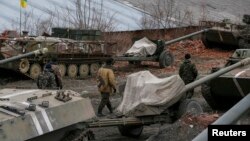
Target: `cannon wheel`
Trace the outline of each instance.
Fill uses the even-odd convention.
[[[182,103],[180,103],[177,115],[178,117],[179,118],[184,115],[187,114],[195,115],[199,115],[199,114],[203,113],[203,110],[201,105],[196,100],[190,99],[186,99],[182,101],[180,102]]]
[[[159,64],[161,68],[164,68],[173,64],[174,60],[174,58],[173,54],[167,51],[163,51],[160,55],[159,60]]]
[[[75,78],[77,76],[78,70],[77,65],[75,64],[71,64],[68,66],[67,73],[70,78]]]
[[[101,66],[97,63],[94,63],[90,65],[90,74],[92,75],[96,75],[98,70],[100,67]]]
[[[66,73],[66,65],[64,64],[59,64],[59,66],[60,72],[62,77],[64,77]]]
[[[29,68],[30,68],[30,64],[28,60],[29,59],[21,59],[20,63],[19,64],[19,68],[20,72],[24,73],[28,72]]]
[[[218,109],[220,107],[214,99],[213,99],[210,85],[208,84],[210,83],[204,83],[206,84],[202,84],[201,87],[201,91],[202,95],[206,101],[212,109]]]
[[[79,69],[79,73],[80,77],[83,77],[81,78],[86,77],[87,77],[89,73],[89,65],[85,64],[81,64],[83,65],[80,65]]]
[[[143,130],[143,125],[132,125],[128,126],[124,125],[120,125],[119,127],[118,125],[119,132],[122,133],[120,134],[124,136],[135,137],[139,137],[141,134]]]
[[[30,70],[30,77],[33,79],[37,79],[39,75],[42,71],[40,64],[36,63],[35,63],[31,65]]]

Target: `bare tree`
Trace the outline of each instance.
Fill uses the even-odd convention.
[[[162,28],[167,29],[165,28],[170,28],[183,25],[189,25],[194,23],[194,19],[192,10],[187,8],[184,10],[182,10],[183,8],[178,7],[175,0],[155,0],[150,4],[146,4],[151,6],[145,6],[145,4],[143,3],[141,3],[141,7],[147,12],[143,12],[141,20],[141,25],[142,29],[147,28],[151,29],[154,28]]]

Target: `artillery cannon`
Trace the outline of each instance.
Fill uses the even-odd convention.
[[[182,115],[187,112],[199,113],[203,111],[202,110],[201,107],[197,101],[191,99],[187,99],[183,98],[185,94],[187,91],[207,82],[217,78],[218,77],[237,68],[243,67],[249,65],[250,63],[250,58],[246,59],[242,60],[230,66],[224,68],[216,72],[206,76],[189,84],[188,84],[182,89],[180,93],[176,93],[174,99],[170,98],[169,102],[162,105],[157,105],[153,106],[147,105],[139,105],[134,109],[138,109],[139,110],[130,111],[130,113],[133,113],[133,117],[124,118],[127,116],[128,115],[122,115],[125,116],[125,117],[114,119],[106,120],[108,119],[101,119],[97,121],[90,123],[89,124],[90,127],[107,126],[114,126],[112,125],[118,126],[119,130],[120,131],[122,135],[129,136],[133,136],[135,137],[140,135],[143,129],[143,125],[149,125],[155,123],[159,123],[163,122],[172,123]],[[125,126],[124,123],[129,123]]]
[[[159,40],[157,42],[157,47],[155,52],[153,55],[145,56],[133,56],[129,57],[125,56],[119,56],[113,57],[114,61],[126,61],[136,63],[136,64],[141,62],[142,61],[148,61],[159,62],[159,66],[162,68],[164,68],[171,65],[174,61],[174,57],[172,53],[166,50],[165,51],[165,47],[171,44],[184,40],[197,35],[204,33],[209,31],[211,29],[205,29],[198,31],[175,39],[164,42],[165,41]]]

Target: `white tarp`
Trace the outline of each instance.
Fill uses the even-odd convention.
[[[120,105],[118,106],[117,111],[125,115],[131,111],[134,111],[137,106],[143,104],[145,105],[156,106],[164,105],[172,100],[177,97],[177,96],[185,86],[184,82],[182,80],[179,76],[180,75],[174,75],[169,77],[163,78],[159,78],[155,76],[148,71],[142,71],[130,75],[128,76],[126,85],[123,97],[123,99]]]
[[[132,46],[125,54],[131,56],[142,56],[153,55],[155,53],[157,46],[157,45],[145,37],[135,42]]]

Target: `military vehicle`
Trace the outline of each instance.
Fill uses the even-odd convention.
[[[18,141],[22,140],[37,141],[51,140],[56,141],[63,140],[67,141],[76,140],[86,140],[95,138],[90,129],[96,127],[118,126],[119,130],[122,135],[129,136],[138,137],[142,132],[144,125],[148,125],[156,123],[166,122],[171,123],[176,120],[176,116],[180,116],[186,112],[202,112],[202,110],[197,102],[193,100],[186,100],[182,99],[185,94],[185,92],[213,79],[238,67],[250,64],[250,60],[249,58],[227,67],[187,85],[180,91],[182,92],[176,94],[177,98],[171,101],[162,105],[153,106],[147,105],[136,112],[133,117],[127,117],[125,114],[111,119],[104,118],[98,119],[95,118],[95,113],[91,104],[90,99],[81,97],[80,94],[70,90],[50,90],[28,89],[4,89],[0,90],[0,141]]]
[[[210,106],[214,109],[221,110],[229,109],[247,94],[250,92],[249,84],[250,82],[250,67],[248,64],[247,66],[240,68],[235,69],[229,72],[202,85],[202,94],[205,99]],[[232,56],[228,59],[226,65],[225,63],[225,67],[232,65],[248,57],[250,57],[250,49],[236,49]],[[211,72],[213,73],[224,68],[212,68]]]
[[[0,51],[0,55],[1,59],[3,59],[22,54],[30,52],[34,50],[43,48],[47,47],[48,51],[47,55],[41,56],[30,57],[24,58],[18,62],[14,63],[16,65],[9,64],[1,65],[2,69],[3,68],[14,70],[26,75],[35,80],[41,72],[44,65],[50,61],[53,57],[57,58],[57,62],[60,68],[62,76],[67,76],[71,78],[82,77],[80,78],[86,77],[90,75],[94,75],[99,68],[101,64],[111,59],[111,55],[107,53],[107,47],[111,48],[112,46],[111,44],[100,41],[78,41],[70,39],[62,38],[41,36],[35,37],[31,37],[25,36],[27,37],[22,37],[14,39],[10,39],[4,40],[1,44]]]
[[[90,99],[86,98],[82,98],[78,93],[68,90],[62,91],[50,90],[28,89],[2,89],[0,92],[0,118],[1,116],[0,125],[0,141],[22,141],[26,140],[33,141],[40,141],[49,140],[58,141],[64,139],[70,138],[71,132],[77,130],[82,130],[77,125],[78,122],[83,122],[92,118],[96,116],[91,103]],[[82,138],[86,138],[86,132],[81,132]]]
[[[201,21],[200,24],[201,27],[209,28],[211,29],[207,32],[204,32],[202,35],[202,40],[205,46],[208,48],[215,46],[218,47],[228,49],[228,48],[233,49],[241,48],[243,49],[250,48],[250,43],[249,45],[250,39],[250,15],[244,15],[243,18],[243,23],[247,24],[246,25],[234,24],[230,23],[230,20],[226,19],[222,22],[205,21]]]

